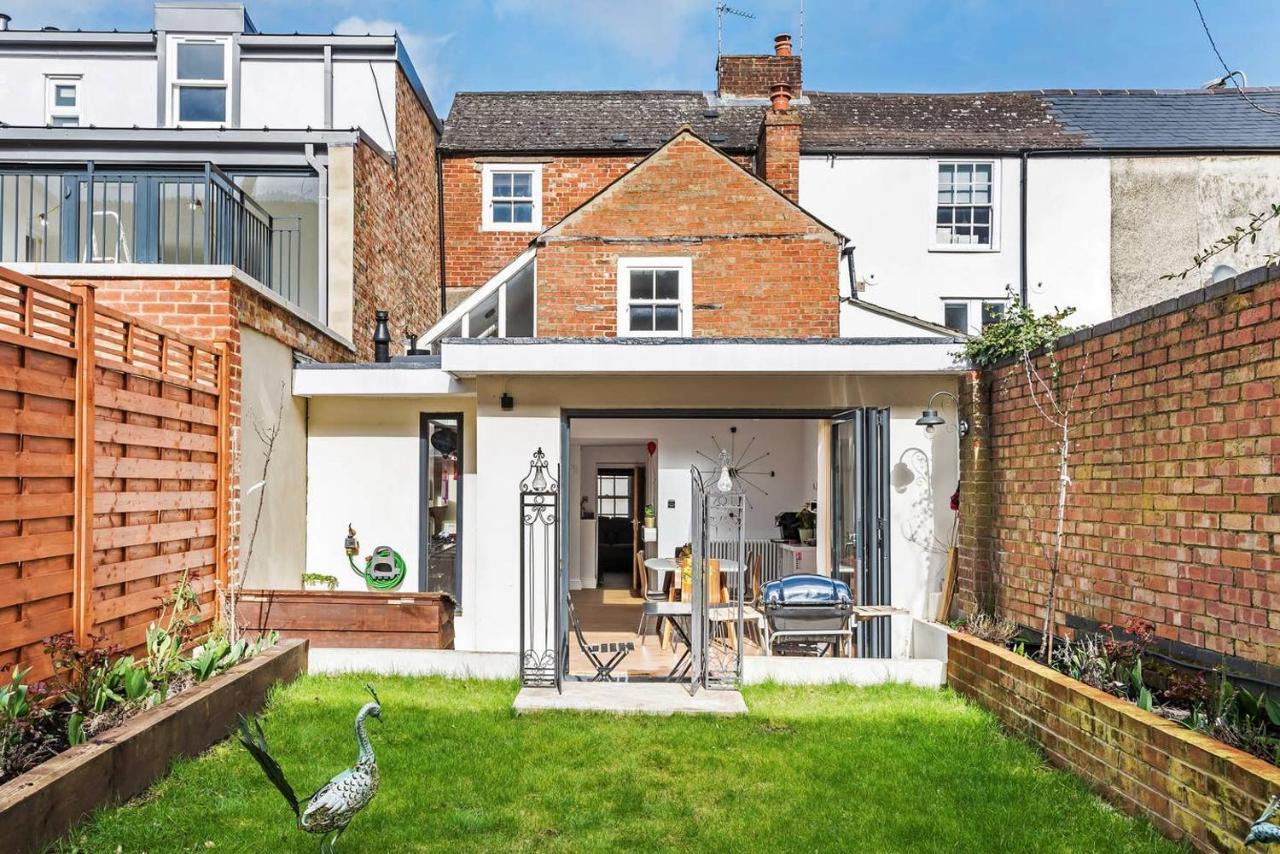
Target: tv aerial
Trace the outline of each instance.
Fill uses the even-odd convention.
[[[716,6],[717,42],[717,57],[723,54],[723,19],[726,14],[753,20],[757,17],[751,12],[735,8],[728,5],[720,1]]]

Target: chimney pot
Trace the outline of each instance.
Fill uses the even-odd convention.
[[[789,34],[783,33],[775,36],[774,43],[775,55],[780,56],[792,56],[792,39]]]
[[[11,18],[8,14],[0,12],[0,31],[8,31],[10,27]]]
[[[772,109],[776,112],[784,112],[788,111],[790,102],[792,98],[792,93],[791,86],[786,83],[777,83],[772,86],[771,91],[771,103]]]

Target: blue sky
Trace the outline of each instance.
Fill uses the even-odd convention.
[[[806,0],[804,55],[807,88],[870,91],[928,91],[1084,87],[1194,87],[1222,72],[1203,35],[1191,0]],[[445,113],[454,91],[499,89],[710,88],[714,86],[715,0],[440,0],[429,2],[248,0],[249,13],[264,32],[400,31],[440,113]],[[1252,85],[1280,83],[1280,56],[1267,37],[1280,31],[1280,4],[1270,0],[1200,0],[1220,48],[1233,67],[1245,69]],[[12,14],[15,28],[51,25],[92,29],[150,29],[153,5],[145,0],[0,0],[0,9]],[[768,52],[775,32],[790,31],[799,39],[799,0],[733,0],[732,5],[754,11],[756,19],[725,18],[725,52]]]

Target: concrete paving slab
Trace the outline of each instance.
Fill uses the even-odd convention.
[[[740,692],[727,690],[700,690],[692,697],[682,684],[618,682],[609,683],[565,682],[561,694],[554,688],[522,688],[512,707],[519,714],[547,711],[579,711],[666,716],[677,714],[705,714],[726,716],[747,714],[748,709]]]

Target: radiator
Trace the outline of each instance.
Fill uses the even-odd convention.
[[[767,539],[749,539],[744,542],[745,555],[748,567],[756,555],[761,555],[761,575],[759,581],[761,585],[783,575],[786,562],[779,544]],[[736,543],[731,541],[721,541],[713,540],[708,543],[709,557],[717,559],[736,559]]]

